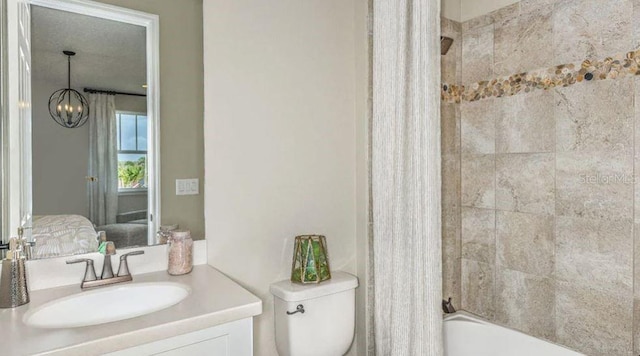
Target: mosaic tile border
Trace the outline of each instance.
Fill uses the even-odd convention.
[[[640,75],[640,49],[637,50],[596,61],[585,60],[581,62],[560,65],[549,68],[536,70],[497,78],[489,81],[476,82],[468,86],[443,83],[441,90],[441,99],[446,102],[457,103],[464,101],[475,101],[492,97],[512,96],[521,93],[526,93],[536,90],[546,90],[558,87],[564,87],[586,81],[612,79],[628,76]]]

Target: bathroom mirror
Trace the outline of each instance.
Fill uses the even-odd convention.
[[[9,195],[3,202],[8,214],[4,227],[11,236],[20,226],[29,240],[34,242],[34,259],[97,251],[97,231],[106,231],[108,240],[114,241],[117,248],[156,244],[156,230],[164,223],[195,230],[194,239],[203,238],[203,216],[195,222],[193,216],[182,216],[173,209],[161,209],[160,195],[174,184],[169,180],[161,187],[161,176],[180,178],[200,178],[200,166],[190,175],[184,176],[160,169],[160,150],[172,151],[171,138],[160,147],[160,122],[167,105],[160,103],[160,21],[154,10],[177,13],[169,0],[132,3],[149,9],[129,9],[127,1],[105,0],[98,2],[79,0],[7,0],[9,52],[19,53],[18,61],[9,61],[9,84],[11,88],[9,102],[19,102],[17,106],[8,105],[9,149],[7,164]],[[197,93],[195,105],[183,99],[184,113],[200,112],[200,118],[181,118],[185,123],[202,122],[201,79],[183,89]],[[182,197],[176,208],[192,215],[202,203],[202,196]],[[202,22],[197,17],[197,2],[187,1],[196,4],[194,20]],[[173,194],[166,194],[169,201],[176,200]],[[163,210],[168,210],[168,219],[163,219]],[[13,66],[20,75],[11,75]],[[84,110],[89,112],[82,124]],[[69,98],[63,90],[74,95]],[[168,23],[176,22],[167,16]]]
[[[6,112],[6,56],[6,51],[2,50],[0,53],[0,201],[4,202],[0,206],[0,233],[2,237],[8,235],[8,225],[6,225],[7,213],[7,204],[4,204],[6,196],[5,173],[7,170],[5,166],[5,161],[7,137],[5,136]],[[4,49],[6,46],[6,30],[5,32],[6,17],[5,4],[4,0],[0,0],[0,48]],[[0,244],[4,241],[0,236]],[[3,257],[1,250],[0,257]]]

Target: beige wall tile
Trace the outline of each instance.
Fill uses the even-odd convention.
[[[547,216],[530,214],[496,211],[496,248],[497,262],[499,266],[510,269],[540,276],[551,276],[554,269],[554,218]]]
[[[577,152],[556,153],[556,212],[557,216],[580,217],[589,219],[630,220],[633,216],[633,162],[631,154],[623,154],[611,151],[597,153]]]
[[[548,152],[555,152],[555,128],[554,105],[554,94],[549,91],[536,91],[523,95],[518,95],[500,98],[497,103],[501,108],[496,124],[496,152],[503,153]]]
[[[462,25],[462,32],[464,33],[469,32],[476,29],[481,27],[485,27],[493,24],[493,17],[490,13],[485,15],[479,16],[463,22]]]
[[[460,107],[456,104],[442,102],[441,107],[441,125],[442,173],[442,229],[443,298],[452,298],[455,306],[459,306],[461,299],[461,278],[460,201],[461,188],[460,183]],[[442,83],[459,83],[461,44],[461,24],[457,22],[442,17],[442,35],[453,38],[454,42],[447,55],[441,57]]]
[[[493,264],[495,263],[495,209],[462,208],[461,212],[462,216],[461,220],[462,222],[461,236],[462,246],[462,257],[466,259]]]
[[[631,355],[632,347],[633,299],[630,295],[614,294],[577,286],[566,282],[557,282],[556,297],[556,334],[558,342],[592,356]]]
[[[583,151],[604,150],[629,151],[633,149],[633,77],[614,80],[603,80],[587,83],[573,85],[565,88],[555,90],[557,130],[557,151]]]
[[[460,196],[461,192],[460,175],[460,155],[456,154],[443,154],[442,157],[442,191],[441,189],[443,211],[450,208],[460,206]]]
[[[634,172],[635,182],[634,184],[635,188],[634,194],[635,198],[635,206],[636,208],[634,214],[636,223],[640,225],[640,77],[636,77],[634,82],[635,92],[635,118],[634,122],[635,128],[635,152],[634,156],[635,170]],[[640,4],[638,6],[640,9]],[[637,1],[640,3],[640,0]]]
[[[459,57],[458,47],[460,47],[456,45],[456,41],[454,38],[454,42],[451,46],[446,55],[441,55],[441,79],[442,83],[453,84],[457,84],[457,72],[459,65],[458,61]],[[458,38],[458,44],[460,41]]]
[[[459,75],[460,71],[462,42],[461,39],[461,23],[445,18],[441,18],[441,35],[452,38],[454,41],[447,54],[441,56],[441,81],[444,83],[455,84],[459,83],[460,79]]]
[[[493,35],[494,37],[493,25],[489,25],[464,32],[464,26],[463,24],[462,45],[462,82],[465,84],[491,79],[493,75]]]
[[[460,105],[453,103],[448,103],[443,101],[441,104],[441,150],[443,154],[460,152]]]
[[[442,167],[444,176],[442,187],[442,245],[443,279],[443,297],[452,297],[455,302],[460,303],[460,284],[461,272],[460,267],[461,245],[460,184],[460,156],[456,154],[443,155]]]
[[[454,41],[446,55],[441,55],[441,79],[442,83],[455,84],[459,82],[458,74],[460,69],[459,60],[459,52],[461,49],[460,43],[460,39],[454,39]]]
[[[495,208],[495,155],[467,155],[463,154],[461,160],[461,202],[462,206],[485,208]]]
[[[640,298],[640,224],[635,223],[633,232],[634,236],[634,244],[633,248],[634,252],[633,258],[634,278],[634,289],[633,293],[635,298]],[[640,330],[637,331],[640,333]],[[637,346],[640,347],[640,344]]]
[[[537,10],[541,8],[553,8],[555,4],[558,0],[521,0],[520,3],[520,10],[521,14],[522,14]]]
[[[598,219],[590,219],[558,217],[556,221],[556,269],[555,273],[557,279],[592,288],[628,296],[632,295],[633,289],[633,225],[631,221],[610,221]]]
[[[443,298],[452,298],[454,305],[458,306],[461,302],[461,278],[460,201],[460,107],[456,104],[442,102],[441,107],[441,125],[442,173],[442,229]],[[441,26],[443,35],[453,38],[454,42],[447,55],[441,56],[442,83],[459,83],[461,44],[461,23],[442,18]]]
[[[494,306],[494,289],[495,291],[494,269],[493,265],[470,260],[462,259],[462,309],[493,320],[495,311]]]
[[[461,239],[460,210],[457,206],[452,208],[443,209],[442,243],[443,255],[443,259],[459,259],[461,256]],[[443,217],[446,213],[447,217]]]
[[[455,301],[455,305],[458,306],[461,300],[460,292],[461,280],[461,260],[460,255],[461,251],[460,242],[460,225],[453,227],[449,227],[443,226],[442,237],[442,258],[443,280],[443,298],[451,297]],[[458,209],[457,218],[459,220],[460,214]]]
[[[634,354],[640,354],[640,299],[636,298],[634,301],[634,313],[633,330],[634,350]]]
[[[494,76],[504,76],[549,66],[554,65],[553,54],[549,49],[552,45],[553,35],[552,7],[541,7],[533,11],[518,15],[511,10],[501,21],[503,25],[499,27],[499,21],[495,21],[494,48]],[[511,5],[519,8],[519,4]]]
[[[584,82],[552,90],[536,90],[518,95],[459,104],[459,113],[443,107],[443,116],[459,116],[459,121],[443,123],[443,254],[444,297],[460,295],[459,307],[533,335],[560,343],[590,355],[632,355],[634,336],[636,340],[636,355],[640,353],[640,208],[634,215],[634,204],[640,207],[640,178],[634,191],[634,161],[640,168],[640,77]],[[444,82],[466,85],[496,77],[587,59],[600,59],[640,47],[640,0],[521,0],[520,2],[462,23],[458,34],[454,23],[443,23],[443,30],[458,36],[448,58],[442,58]],[[453,179],[455,156],[459,154],[460,176]],[[637,283],[634,290],[634,269]]]
[[[443,259],[443,299],[446,300],[452,297],[452,303],[456,309],[459,309],[461,305],[461,258],[450,258],[448,259]]]
[[[555,156],[551,153],[540,153],[538,154],[500,154],[496,156],[496,208],[501,210],[552,215],[555,210]]]
[[[541,277],[507,269],[497,268],[496,273],[496,320],[500,323],[524,332],[534,336],[555,341],[555,285],[553,279]]]
[[[632,46],[632,32],[631,18],[633,10],[631,1],[621,0],[563,0],[556,4],[554,14],[554,24],[553,47],[556,64],[560,64],[583,60],[587,58],[602,58],[617,53],[629,51]]]
[[[497,99],[490,99],[471,102],[464,102],[460,104],[461,124],[461,149],[463,153],[486,154],[495,152],[495,137],[496,119],[500,114]]]
[[[640,23],[640,0],[634,0],[633,3],[633,15],[632,19],[633,35],[633,49],[640,48],[640,26],[637,26],[638,23]]]
[[[516,22],[520,13],[520,5],[517,1],[516,3],[509,5],[503,7],[494,11],[489,14],[493,20],[494,26],[496,30],[501,27],[509,26]]]
[[[460,35],[460,34],[462,30],[462,25],[460,22],[446,18],[447,17],[441,17],[441,28],[442,34],[447,36],[454,35]]]

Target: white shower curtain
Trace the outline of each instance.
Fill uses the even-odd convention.
[[[116,218],[118,206],[117,142],[117,132],[115,100],[113,95],[103,94],[90,94],[89,99],[90,116],[88,120],[90,145],[89,158],[89,176],[97,178],[97,180],[88,182],[88,197],[90,216],[90,220],[97,226],[116,223]]]
[[[441,303],[442,299],[440,193],[440,0],[374,0],[373,17],[373,86],[372,165],[374,309],[375,351],[377,355],[421,355],[438,356],[443,354]]]

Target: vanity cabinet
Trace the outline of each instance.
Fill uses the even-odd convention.
[[[137,346],[127,349],[106,354],[110,356],[134,356],[151,355],[174,356],[250,356],[253,354],[252,337],[252,318],[247,318],[197,331]]]

